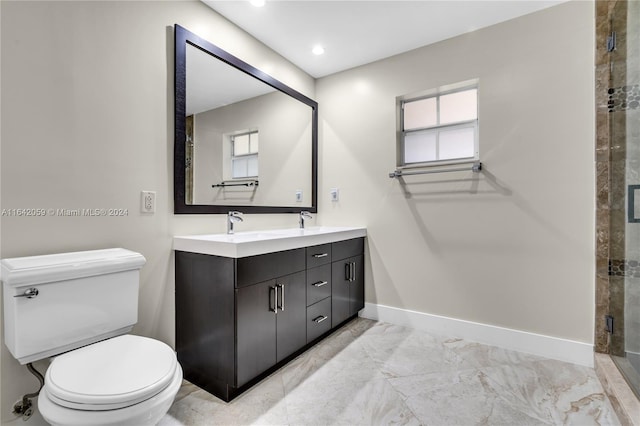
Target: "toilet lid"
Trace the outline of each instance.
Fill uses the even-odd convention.
[[[159,341],[139,336],[125,335],[103,341],[66,353],[55,358],[46,373],[45,386],[47,393],[54,403],[70,408],[88,410],[108,410],[129,406],[150,398],[160,392],[169,385],[176,371],[177,361],[175,353],[169,346]]]

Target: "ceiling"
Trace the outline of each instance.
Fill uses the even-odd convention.
[[[414,49],[559,4],[567,0],[549,1],[545,0],[459,1],[438,1],[424,0],[402,1],[370,1],[364,0],[344,1],[328,0],[320,1],[300,0],[296,1],[266,0],[264,7],[255,7],[249,1],[241,0],[230,1],[202,0],[207,5],[315,78],[321,77]],[[311,50],[318,43],[326,49],[324,55],[314,55]]]

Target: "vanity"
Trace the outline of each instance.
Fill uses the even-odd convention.
[[[174,237],[175,264],[176,349],[186,379],[227,402],[357,315],[364,306],[364,241],[367,229],[356,227],[303,227],[296,229]],[[302,227],[305,215],[318,212],[318,106],[317,102],[177,24],[174,28],[175,43],[174,72],[175,115],[174,160],[174,214],[226,214],[238,221],[239,212],[255,214],[299,214]]]
[[[364,239],[367,229],[356,227],[320,227],[240,233],[174,237],[176,288],[176,349],[185,379],[224,400],[229,401],[357,315],[364,306]]]

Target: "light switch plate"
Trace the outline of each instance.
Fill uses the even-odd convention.
[[[331,188],[330,191],[330,199],[335,202],[339,201],[339,189],[337,188]]]
[[[303,191],[301,190],[296,190],[295,194],[295,198],[296,202],[302,202],[303,200]]]

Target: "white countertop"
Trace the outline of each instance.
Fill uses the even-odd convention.
[[[173,240],[173,250],[235,258],[244,257],[329,243],[366,236],[366,227],[310,227],[303,229],[296,228],[246,232],[240,232],[233,234],[214,234],[183,236],[175,236]]]

